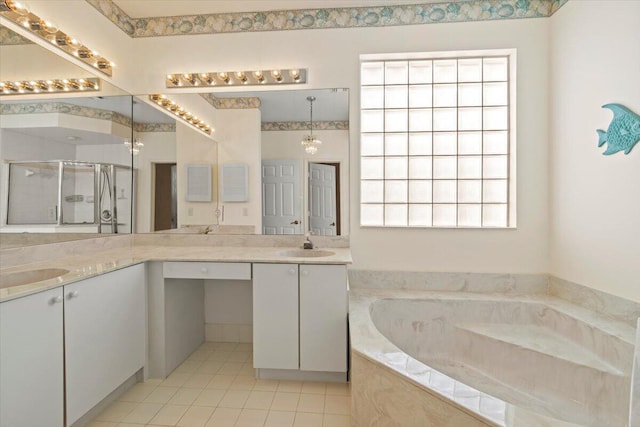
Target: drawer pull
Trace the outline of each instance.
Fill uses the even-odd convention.
[[[69,299],[76,298],[80,295],[79,294],[78,291],[71,291],[73,292],[69,292],[68,297]]]
[[[54,304],[63,302],[63,297],[61,296],[57,296],[52,298],[51,297],[50,304]]]
[[[309,275],[309,271],[305,270],[302,270],[302,274],[303,276],[307,276]]]
[[[208,271],[209,270],[205,267],[203,267],[200,269],[201,273],[206,274]]]
[[[289,269],[288,272],[290,275],[294,275],[296,272],[296,270],[292,268],[293,269]]]

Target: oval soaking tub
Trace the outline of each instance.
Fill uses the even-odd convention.
[[[352,339],[354,343],[352,396],[355,425],[514,426],[575,427],[625,427],[628,422],[634,327],[601,316],[561,300],[543,296],[515,297],[454,293],[432,293],[405,291],[379,291],[373,294],[357,293],[350,301]],[[364,411],[363,402],[376,398],[377,388],[368,378],[386,378],[386,396],[395,396],[400,409],[385,409],[383,401]],[[399,412],[415,414],[415,424],[410,420],[393,424],[404,416]],[[418,398],[419,393],[427,393],[426,400]],[[359,423],[359,414],[369,419]],[[363,379],[363,388],[356,384]]]

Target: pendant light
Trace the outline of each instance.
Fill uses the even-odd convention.
[[[310,102],[310,126],[309,124],[310,133],[307,135],[305,135],[300,144],[304,147],[306,153],[312,155],[316,153],[318,149],[318,146],[323,143],[318,139],[313,136],[313,102],[317,99],[313,96],[309,96],[305,99]]]

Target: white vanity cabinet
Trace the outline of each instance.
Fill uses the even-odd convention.
[[[347,271],[345,265],[300,265],[299,298],[300,370],[304,371],[347,372],[347,324],[348,310]]]
[[[144,264],[139,264],[64,286],[65,309],[64,314],[66,393],[67,425],[71,425],[145,365],[146,356],[146,297]]]
[[[254,368],[271,369],[299,369],[298,284],[299,268],[298,264],[253,264],[253,360]]]
[[[63,407],[64,374],[63,369],[63,295],[62,288],[55,289],[0,303],[0,427],[62,427],[64,422]]]
[[[347,271],[345,265],[273,264],[253,264],[254,368],[276,370],[298,370],[304,372],[347,373]]]

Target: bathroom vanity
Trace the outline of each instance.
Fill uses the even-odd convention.
[[[138,264],[32,295],[0,303],[0,426],[61,426],[66,417],[66,425],[71,425],[143,367],[146,359],[145,279],[143,264]]]
[[[1,277],[6,284],[11,277],[33,268],[61,268],[69,272],[50,279],[0,289],[0,426],[69,426],[83,422],[122,389],[136,380],[166,377],[204,341],[204,281],[236,281],[252,284],[254,366],[258,378],[270,378],[333,381],[347,381],[347,266],[351,261],[349,248],[330,248],[326,256],[306,256],[290,247],[131,246],[124,255],[121,249],[1,269]],[[95,259],[110,260],[96,263]]]

